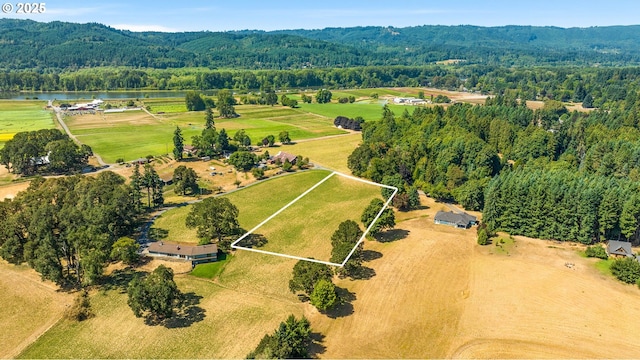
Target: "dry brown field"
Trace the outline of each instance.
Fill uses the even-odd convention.
[[[0,312],[0,354],[0,358],[14,358],[27,346],[59,321],[65,309],[72,301],[72,295],[58,291],[54,284],[47,282],[42,282],[38,274],[26,266],[14,266],[0,259]]]
[[[423,197],[424,209],[397,214],[398,226],[378,241],[368,240],[365,245],[369,278],[360,280],[336,279],[337,286],[350,295],[350,301],[329,315],[320,313],[307,303],[301,303],[286,288],[294,260],[238,251],[216,280],[211,281],[196,279],[188,275],[177,275],[181,290],[203,296],[199,304],[206,316],[187,327],[171,329],[144,325],[141,319],[135,319],[126,305],[126,295],[112,291],[92,296],[98,316],[79,325],[64,321],[55,326],[21,356],[26,357],[179,357],[200,358],[245,356],[258,342],[264,333],[270,332],[291,313],[308,316],[314,331],[324,335],[321,345],[314,347],[314,356],[326,358],[639,358],[640,350],[634,335],[640,332],[639,289],[603,275],[593,266],[594,260],[581,257],[577,245],[517,237],[511,246],[498,247],[494,244],[483,247],[476,245],[475,230],[461,230],[433,223],[434,213],[447,207]],[[0,268],[9,280],[34,288],[41,288],[36,276],[26,280]],[[3,293],[3,302],[19,304],[26,292]],[[36,309],[49,309],[37,301],[29,305]],[[31,329],[21,329],[22,338],[36,338],[25,334]]]

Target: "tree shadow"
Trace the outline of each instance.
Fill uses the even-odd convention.
[[[268,241],[266,237],[262,234],[260,234],[252,233],[240,241],[237,245],[244,247],[250,248],[257,247],[261,247],[268,243]]]
[[[140,271],[137,271],[132,268],[126,268],[124,269],[114,270],[109,276],[105,276],[101,281],[101,289],[104,291],[117,290],[121,293],[126,293],[129,283],[137,276],[144,276],[148,273]]]
[[[182,298],[179,306],[176,310],[171,318],[165,319],[162,323],[164,327],[171,329],[176,328],[183,328],[188,327],[197,322],[204,320],[206,311],[198,305],[203,297],[192,292],[182,294]]]
[[[150,228],[149,229],[147,233],[147,237],[149,241],[157,241],[166,238],[168,235],[168,230],[160,228],[152,228],[154,227]]]
[[[353,280],[368,280],[375,276],[376,274],[375,270],[372,268],[364,266],[360,266],[350,274],[349,273],[349,277]]]
[[[363,250],[362,253],[362,259],[364,262],[368,262],[379,259],[383,256],[380,252],[372,250]]]
[[[309,358],[319,358],[319,355],[324,354],[327,348],[323,344],[325,337],[322,333],[315,332],[310,334],[311,341],[308,347],[308,352]]]
[[[352,302],[356,300],[356,294],[352,292],[345,288],[336,287],[336,292],[340,300],[340,303],[327,311],[322,312],[330,318],[334,319],[348,316],[354,313],[354,308]]]
[[[374,235],[374,237],[378,242],[385,243],[397,241],[405,238],[409,235],[410,231],[403,229],[391,229]]]

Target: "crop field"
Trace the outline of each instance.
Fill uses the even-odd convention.
[[[254,227],[328,175],[331,172],[312,170],[298,173],[259,182],[240,191],[236,191],[225,196],[239,209],[239,222],[242,227],[248,230]],[[184,206],[167,211],[156,220],[152,228],[154,232],[166,234],[163,240],[171,242],[194,243],[198,242],[197,234],[195,229],[188,229],[185,225],[186,218],[192,206]],[[284,188],[287,191],[279,191]]]
[[[153,99],[144,99],[143,102],[144,106],[150,106],[150,111],[155,114],[160,113],[180,113],[187,112],[187,110],[184,98],[157,98]]]
[[[364,232],[363,226],[360,222],[360,216],[372,199],[381,198],[380,187],[344,177],[334,175],[256,230],[253,234],[259,234],[265,237],[268,243],[258,248],[261,250],[306,258],[312,258],[324,261],[331,261],[331,237],[342,221],[352,220],[359,224]],[[343,258],[335,262],[343,262]]]
[[[54,128],[53,113],[44,109],[46,102],[40,101],[24,101],[0,100],[0,148],[18,132],[31,131],[42,129]]]

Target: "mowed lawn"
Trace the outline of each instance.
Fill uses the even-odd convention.
[[[53,113],[44,109],[46,102],[42,101],[16,100],[0,100],[0,148],[3,147],[5,142],[12,139],[16,132],[32,131],[36,130],[54,128]]]
[[[360,216],[372,199],[381,197],[380,187],[337,175],[333,175],[327,180],[256,230],[255,234],[262,234],[268,241],[265,245],[260,247],[261,250],[290,255],[327,261],[331,260],[331,237],[342,221],[351,220],[356,222],[364,232],[364,227],[360,221]],[[335,261],[342,262],[344,258]]]
[[[239,210],[239,222],[242,227],[249,230],[267,218],[278,210],[331,173],[323,170],[311,170],[266,180],[257,183],[244,189],[225,195]],[[168,210],[156,220],[152,228],[152,232],[166,234],[162,239],[169,242],[198,243],[197,230],[187,228],[185,224],[186,218],[192,206],[185,206]]]

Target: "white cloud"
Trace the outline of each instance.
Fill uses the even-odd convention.
[[[156,25],[150,24],[152,25],[136,24],[113,24],[115,25],[110,25],[111,27],[122,30],[128,30],[134,32],[146,32],[150,31],[155,32],[178,32],[179,30],[160,25]]]

